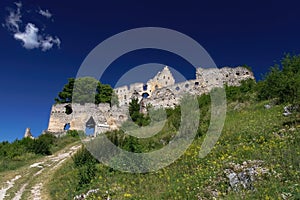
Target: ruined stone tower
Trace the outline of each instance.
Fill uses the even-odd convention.
[[[175,80],[169,68],[166,66],[151,79],[146,82],[148,83],[135,83],[128,86],[122,86],[114,89],[114,92],[117,94],[119,102],[119,106],[110,107],[110,105],[101,103],[97,105],[89,103],[83,105],[79,104],[57,104],[53,105],[51,110],[48,128],[47,131],[58,135],[63,134],[68,130],[80,130],[93,129],[93,134],[98,134],[107,131],[117,129],[121,126],[122,123],[128,119],[128,106],[132,98],[137,98],[145,104],[145,105],[150,104],[155,108],[162,108],[173,107],[179,104],[181,97],[186,93],[194,95],[199,95],[210,92],[212,88],[221,87],[225,84],[232,86],[238,86],[242,80],[250,79],[254,79],[253,73],[249,70],[243,67],[230,68],[226,67],[220,69],[216,68],[196,68],[195,79],[179,83],[175,83]]]

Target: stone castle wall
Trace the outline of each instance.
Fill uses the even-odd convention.
[[[150,104],[155,108],[160,108],[173,107],[179,104],[181,96],[186,93],[194,95],[200,95],[209,92],[212,88],[221,87],[225,84],[232,86],[238,86],[242,80],[250,79],[254,79],[253,73],[249,70],[243,67],[230,68],[226,67],[220,69],[216,68],[207,68],[209,69],[199,68],[196,69],[196,79],[179,83],[175,83],[175,80],[167,65],[164,69],[146,83],[134,83],[129,86],[124,86],[113,89],[119,98],[119,106],[110,107],[110,104],[101,104],[97,105],[88,103],[83,105],[79,104],[59,104],[53,105],[50,114],[49,125],[47,131],[59,134],[66,132],[66,127],[69,126],[69,130],[84,130],[89,126],[93,125],[96,133],[101,133],[110,130],[118,129],[124,121],[128,120],[128,106],[132,98],[138,98],[145,105]],[[72,109],[71,113],[67,113],[67,107]]]

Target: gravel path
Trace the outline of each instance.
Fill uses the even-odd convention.
[[[45,196],[46,192],[46,188],[44,186],[53,174],[58,167],[62,165],[64,161],[71,157],[71,155],[75,153],[82,145],[75,145],[73,146],[69,146],[53,155],[45,157],[38,162],[30,164],[28,167],[23,167],[16,171],[16,176],[10,180],[8,180],[5,182],[0,190],[0,200],[20,200],[24,199],[29,200],[43,200],[48,199],[47,195]]]

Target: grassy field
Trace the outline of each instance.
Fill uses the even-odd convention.
[[[99,163],[95,165],[95,174],[89,184],[78,185],[78,177],[81,171],[75,166],[71,159],[55,173],[49,184],[49,191],[52,199],[70,199],[79,194],[84,193],[91,189],[99,189],[97,193],[90,195],[88,199],[106,199],[109,195],[110,199],[210,199],[214,197],[218,199],[300,199],[300,127],[294,117],[286,117],[282,116],[283,105],[276,105],[269,109],[263,108],[267,101],[258,102],[246,101],[244,103],[232,102],[228,104],[227,115],[223,131],[217,143],[209,154],[204,158],[199,158],[198,154],[205,135],[199,135],[185,153],[176,161],[167,167],[155,172],[140,174],[123,173],[112,169]],[[258,174],[253,184],[253,190],[241,189],[237,191],[230,189],[229,180],[224,171],[230,167],[233,163],[239,164],[253,160],[262,160],[261,166],[269,171],[265,174]]]

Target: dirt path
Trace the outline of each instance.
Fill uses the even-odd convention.
[[[51,177],[61,164],[80,148],[81,144],[77,143],[72,145],[71,145],[53,155],[42,158],[38,162],[32,163],[17,170],[12,172],[0,174],[1,179],[0,186],[0,200],[45,200],[50,199],[46,189],[43,186],[49,181]]]

